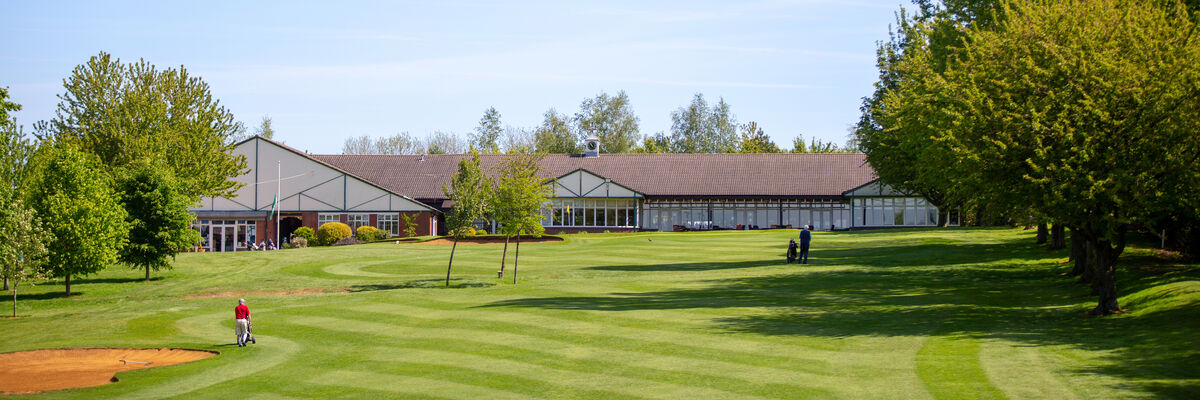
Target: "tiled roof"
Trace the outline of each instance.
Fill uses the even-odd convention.
[[[839,196],[844,192],[876,179],[875,171],[865,162],[864,154],[604,154],[591,158],[561,154],[552,154],[545,157],[541,164],[543,177],[554,178],[582,168],[648,196]],[[444,199],[442,188],[465,155],[310,155],[315,158],[394,192],[418,199]],[[505,155],[481,155],[483,169],[493,174]]]

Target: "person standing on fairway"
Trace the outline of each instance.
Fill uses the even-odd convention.
[[[248,331],[250,320],[250,312],[248,306],[246,306],[244,299],[239,299],[238,304],[235,308],[235,333],[237,337],[237,343],[239,347],[244,347],[248,338]]]
[[[809,225],[804,225],[803,230],[801,231],[799,236],[800,240],[800,250],[799,254],[797,258],[800,264],[807,264],[810,243],[811,241],[811,234]]]

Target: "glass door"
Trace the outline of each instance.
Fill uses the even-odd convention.
[[[236,226],[225,226],[224,229],[224,237],[223,242],[224,246],[222,251],[229,252],[235,251],[235,244],[236,246],[235,236]]]
[[[224,245],[223,232],[225,228],[222,226],[212,226],[211,230],[212,238],[210,242],[212,245],[212,251],[217,252],[224,251]]]

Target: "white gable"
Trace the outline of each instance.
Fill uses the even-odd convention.
[[[842,196],[851,197],[908,197],[913,195],[897,190],[889,185],[883,183],[877,179],[854,189],[845,192]]]
[[[246,156],[248,172],[233,179],[245,185],[229,198],[205,198],[191,211],[270,211],[277,192],[281,211],[393,211],[407,212],[428,211],[434,210],[399,194],[393,193],[294,151],[257,136],[238,145],[232,153]]]
[[[585,170],[580,169],[558,178],[551,183],[555,198],[640,198],[644,196],[643,195],[602,177]]]

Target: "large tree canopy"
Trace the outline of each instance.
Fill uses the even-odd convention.
[[[117,180],[118,191],[127,211],[126,221],[130,227],[128,244],[120,251],[121,260],[134,268],[145,269],[145,279],[150,280],[150,271],[170,268],[174,256],[199,242],[199,233],[190,227],[195,217],[188,211],[188,206],[195,203],[198,199],[183,194],[177,180],[165,169],[156,165],[142,163],[128,169]]]
[[[246,164],[244,157],[231,155],[230,137],[244,130],[231,113],[213,97],[206,82],[189,74],[185,68],[160,70],[144,60],[133,63],[123,63],[106,53],[100,53],[74,69],[71,76],[64,80],[65,92],[58,96],[60,100],[55,117],[46,123],[39,124],[38,134],[45,139],[72,144],[85,151],[96,155],[106,166],[119,168],[136,161],[147,161],[168,167],[182,183],[186,194],[196,196],[231,195],[239,184],[229,179],[243,172]]]
[[[52,276],[65,279],[66,294],[70,295],[70,282],[72,277],[97,273],[118,260],[119,251],[126,243],[129,230],[125,221],[126,213],[113,186],[111,176],[95,155],[76,149],[74,145],[63,143],[42,144],[32,161],[28,194],[30,208],[35,211],[52,237],[48,245],[47,265]]]
[[[918,182],[960,201],[982,201],[1015,213],[1042,214],[1070,226],[1088,244],[1095,285],[1100,298],[1095,314],[1119,312],[1113,275],[1116,257],[1122,252],[1127,227],[1165,210],[1196,209],[1200,180],[1200,44],[1192,17],[1181,4],[1124,0],[1058,1],[1020,0],[1006,5],[995,27],[965,29],[962,34],[965,47],[942,67],[925,25],[912,27],[903,57],[891,65],[889,87],[872,109],[872,120],[881,135],[864,138],[869,157],[874,150],[903,153],[908,182]]]
[[[636,148],[639,137],[639,119],[634,113],[628,96],[622,89],[614,97],[603,92],[592,98],[588,98],[581,102],[580,111],[576,114],[577,130],[580,140],[575,143],[581,142],[591,135],[595,136],[600,139],[601,146],[606,153],[630,153]]]

